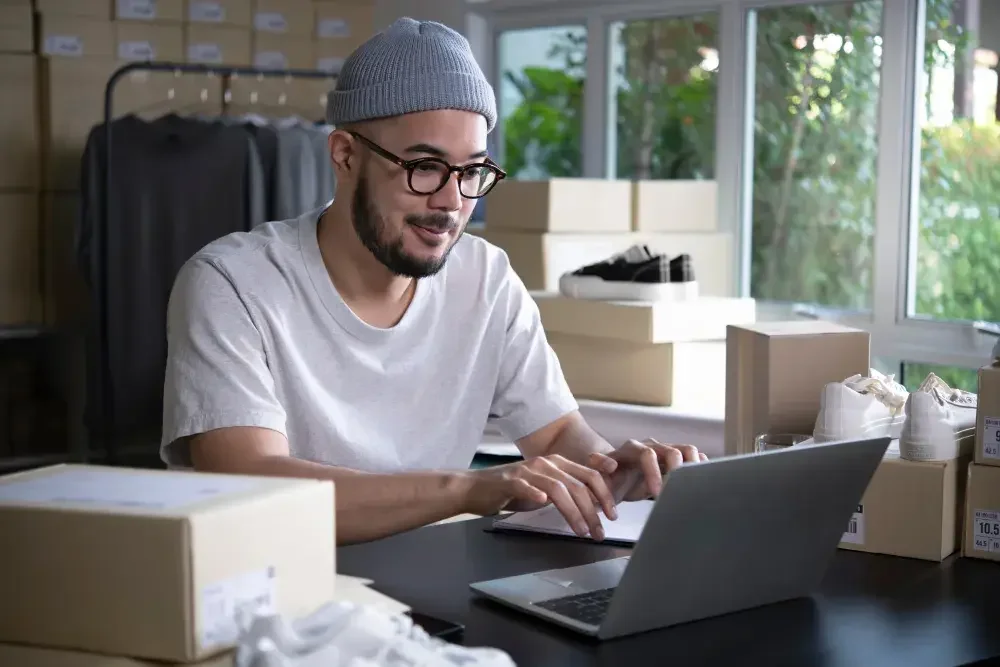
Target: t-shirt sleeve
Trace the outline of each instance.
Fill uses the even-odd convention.
[[[508,291],[507,306],[507,326],[498,382],[491,410],[491,417],[509,439],[519,440],[579,408],[567,384],[559,362],[544,333],[538,308],[520,279],[513,270],[508,268],[505,287]]]
[[[170,297],[167,322],[168,349],[164,390],[163,431],[160,455],[166,463],[179,466],[190,466],[189,437],[212,430],[228,427],[263,427],[286,434],[286,414],[276,395],[274,381],[268,366],[262,337],[253,320],[246,304],[223,271],[210,260],[196,259],[187,263],[180,271]]]

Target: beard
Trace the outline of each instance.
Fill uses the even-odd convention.
[[[369,191],[369,184],[366,174],[359,178],[352,202],[352,224],[359,238],[374,257],[395,275],[417,279],[433,276],[442,269],[451,251],[461,235],[456,238],[440,258],[421,259],[408,254],[404,249],[404,240],[401,232],[395,239],[388,238],[391,232],[388,224],[375,207]],[[403,220],[407,224],[415,224],[434,230],[448,230],[455,226],[451,218],[444,214],[409,215]]]

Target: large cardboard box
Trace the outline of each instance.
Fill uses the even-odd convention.
[[[636,181],[633,185],[633,231],[652,232],[714,232],[718,229],[717,210],[718,187],[714,180],[655,180],[651,181]]]
[[[178,24],[184,20],[185,0],[115,0],[114,18],[118,20],[127,20],[161,22]]]
[[[309,0],[254,0],[253,27],[255,31],[295,35],[312,38],[315,28],[315,17],[313,3]]]
[[[5,99],[0,109],[0,190],[15,189],[38,190],[40,181],[40,138],[36,57],[31,55],[15,54],[0,55],[0,83]]]
[[[204,23],[244,28],[250,29],[252,25],[252,0],[186,0],[185,20],[191,23]]]
[[[969,458],[940,462],[916,462],[900,459],[898,451],[889,451],[873,476],[842,538],[840,547],[844,549],[936,561],[943,560],[960,549],[964,508],[962,504]]]
[[[968,472],[964,511],[965,517],[962,556],[989,560],[1000,561],[1000,467],[973,463],[969,468]]]
[[[325,0],[314,2],[316,35],[318,39],[340,42],[352,50],[369,39],[377,30],[375,23],[375,3],[352,0]]]
[[[615,339],[647,344],[717,340],[725,341],[727,325],[753,324],[756,318],[756,304],[753,298],[736,298],[706,297],[687,301],[665,302],[616,302],[571,298],[555,293],[535,293],[533,297],[538,306],[544,329],[551,332]]]
[[[32,6],[30,0],[19,0],[15,2],[6,2],[0,3],[0,53],[34,53],[34,28]]]
[[[558,292],[560,275],[592,263],[605,260],[637,243],[647,244],[653,251],[667,253],[671,256],[686,253],[691,255],[700,296],[734,297],[734,269],[732,236],[726,233],[696,234],[642,234],[628,232],[617,234],[532,233],[495,229],[488,223],[482,234],[483,238],[506,251],[513,268],[529,290]]]
[[[983,465],[1000,466],[1000,360],[992,365],[981,368],[978,374],[978,398],[976,440],[975,449],[975,463]]]
[[[184,32],[181,24],[159,23],[150,23],[131,21],[116,21],[115,28],[117,58],[123,61],[146,61],[153,60],[179,62],[184,61]]]
[[[40,230],[37,194],[29,193],[12,193],[0,192],[0,327],[35,325],[41,324],[43,320],[42,302]]]
[[[112,6],[110,0],[35,0],[35,9],[38,13],[46,16],[57,15],[93,18],[108,21],[112,16]]]
[[[142,659],[31,646],[8,644],[0,644],[0,665],[15,667],[237,667],[235,652],[231,651],[196,663],[151,661]]]
[[[315,59],[314,68],[321,71],[333,74],[338,74],[346,60],[357,46],[343,40],[315,40],[313,46]]]
[[[196,661],[233,647],[238,633],[234,611],[250,604],[264,604],[291,617],[303,616],[333,598],[335,566],[334,495],[333,482],[71,465],[41,469],[0,479],[0,532],[5,538],[0,586],[0,641],[173,661]]]
[[[250,30],[236,27],[192,23],[185,26],[186,62],[206,64],[222,64],[240,66],[247,66],[251,63],[252,43]]]
[[[314,69],[315,58],[312,40],[299,36],[262,32],[254,32],[252,48],[253,48],[252,61],[254,66],[259,68],[284,70],[293,69]]]
[[[866,331],[822,321],[794,321],[790,322],[761,322],[753,325],[729,326],[727,336],[725,447],[726,455],[752,453],[755,436],[766,433],[812,434],[820,405],[821,393],[826,384],[840,381],[855,374],[868,374],[870,367],[870,334]]]
[[[540,181],[523,181],[508,179],[500,182],[490,197],[486,198],[485,220],[489,229],[498,231],[511,230],[527,232],[589,233],[618,233],[631,231],[632,184],[628,181],[574,178],[557,178]]]
[[[559,333],[547,333],[547,338],[558,359],[568,385],[575,397],[631,404],[658,406],[694,405],[701,408],[723,403],[725,394],[725,367],[726,351],[724,342],[688,342],[655,344]]]
[[[42,55],[69,57],[114,57],[115,41],[113,25],[110,19],[103,19],[55,14],[41,15],[39,21],[39,50]]]
[[[80,195],[73,193],[44,193],[41,197],[43,280],[44,322],[50,326],[70,326],[83,324],[88,309],[89,297],[83,278],[83,271],[76,253],[75,242],[80,203]]]

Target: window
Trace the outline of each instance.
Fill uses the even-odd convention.
[[[582,175],[582,146],[584,87],[587,40],[586,29],[580,26],[560,26],[506,31],[498,38],[499,87],[499,110],[503,145],[502,164],[510,178],[535,180],[553,177],[577,177]]]
[[[949,320],[1000,321],[1000,125],[997,121],[997,52],[979,47],[979,34],[995,43],[999,34],[985,22],[987,3],[982,3],[982,21],[977,25],[965,6],[980,3],[956,3],[952,0],[926,0],[924,53],[917,80],[921,83],[915,111],[920,169],[913,179],[916,202],[910,225],[910,247],[907,316]]]
[[[611,157],[611,178],[636,179],[713,179],[714,172],[717,78],[719,55],[717,47],[717,14],[693,17],[661,18],[612,23],[610,31],[610,105],[608,118],[613,122],[608,153]]]
[[[752,154],[752,191],[745,197],[751,215],[750,292],[757,299],[814,304],[863,312],[872,308],[873,264],[878,145],[878,121],[882,51],[882,0],[872,0],[765,9],[750,13],[753,74],[747,85],[753,95]]]

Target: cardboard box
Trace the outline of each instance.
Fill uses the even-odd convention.
[[[290,617],[305,615],[333,598],[335,569],[334,490],[332,482],[74,465],[50,467],[0,479],[0,533],[5,534],[4,571],[0,579],[0,641],[174,661],[197,661],[233,647],[238,632],[233,611],[247,604],[265,604]]]
[[[753,324],[756,319],[756,304],[754,299],[708,297],[688,301],[666,302],[613,302],[571,298],[552,293],[535,293],[534,298],[538,306],[545,331],[575,335],[583,335],[642,343],[662,343],[715,340],[725,341],[727,325]]]
[[[338,74],[347,58],[351,55],[356,46],[339,40],[316,40],[313,44],[315,59],[314,68],[321,71],[333,74]]]
[[[668,253],[672,256],[688,252],[692,258],[701,296],[733,297],[735,287],[732,236],[726,233],[700,234],[644,234],[632,233],[608,234],[528,233],[494,229],[488,222],[481,237],[506,251],[513,268],[529,290],[555,292],[559,291],[559,279],[562,274],[592,263],[602,261],[638,243],[648,244],[654,252]]]
[[[284,70],[293,69],[312,69],[315,61],[312,41],[301,37],[271,33],[257,32],[253,34],[253,50],[252,61],[254,66],[259,68]]]
[[[191,23],[204,23],[230,26],[250,29],[252,25],[252,0],[186,0],[187,6],[185,14],[186,20]]]
[[[548,340],[557,357],[569,387],[577,398],[656,406],[670,406],[678,404],[678,398],[686,403],[701,406],[722,404],[725,394],[725,344],[721,342],[695,342],[651,344],[558,333],[546,333]]]
[[[65,650],[9,644],[0,644],[0,664],[21,667],[237,667],[235,652],[230,652],[196,663],[151,661],[141,659]]]
[[[992,365],[981,368],[978,374],[978,400],[975,451],[975,463],[983,465],[1000,466],[1000,360]]]
[[[311,38],[315,30],[315,13],[311,0],[255,0],[254,4],[253,25],[255,31],[262,32],[297,35]]]
[[[181,24],[157,23],[148,23],[132,21],[120,21],[115,23],[116,45],[116,57],[123,61],[146,61],[153,60],[179,62],[184,61],[184,32]]]
[[[728,326],[727,341],[725,448],[726,455],[745,454],[753,451],[755,437],[765,433],[812,434],[819,409],[822,390],[828,383],[839,382],[855,374],[868,374],[870,367],[870,334],[864,331],[824,321],[794,321],[790,322],[763,322],[752,325]]]
[[[107,21],[112,18],[111,4],[110,0],[35,0],[35,11],[45,16],[56,15],[93,18]]]
[[[965,517],[962,556],[987,560],[1000,561],[1000,466],[974,464],[969,465],[964,510]]]
[[[38,325],[42,323],[43,317],[42,305],[40,227],[37,195],[30,193],[0,193],[0,327],[11,326]]]
[[[352,50],[372,37],[377,30],[375,23],[375,3],[345,0],[323,1],[314,2],[316,35],[317,39],[338,41],[348,46]]]
[[[968,458],[937,462],[916,462],[900,459],[897,451],[889,451],[873,476],[840,544],[843,549],[935,561],[943,560],[960,549],[964,509],[962,501],[966,482],[966,470],[969,464]]]
[[[238,65],[250,65],[252,58],[251,31],[241,28],[200,24],[188,24],[185,28],[185,41],[186,61],[192,63]]]
[[[0,4],[0,53],[34,53],[34,22],[32,8],[30,0],[21,0],[20,2]]]
[[[81,324],[85,321],[89,300],[83,277],[82,269],[79,265],[74,242],[77,232],[80,202],[79,195],[71,193],[46,193],[41,196],[43,279],[44,322],[50,326]]]
[[[51,14],[53,15],[42,15],[39,20],[39,50],[42,55],[70,57],[114,57],[115,40],[113,25],[111,20]]]
[[[628,181],[574,178],[557,178],[541,181],[504,180],[498,184],[493,196],[486,199],[485,221],[489,229],[503,231],[578,233],[618,233],[631,231],[631,217],[632,185]]]
[[[184,0],[115,0],[114,19],[119,20],[174,23],[181,23],[184,19]]]
[[[39,189],[40,175],[39,151],[41,146],[39,120],[37,69],[36,59],[33,55],[17,54],[0,54],[0,83],[4,96],[4,103],[0,107],[0,190],[14,189],[35,190]]]
[[[647,232],[714,232],[718,229],[717,209],[718,187],[714,180],[657,180],[634,182],[632,199],[633,207],[633,230]]]
[[[288,86],[288,103],[297,114],[307,119],[319,122],[326,122],[327,96],[336,87],[336,78],[328,79],[293,79]]]

